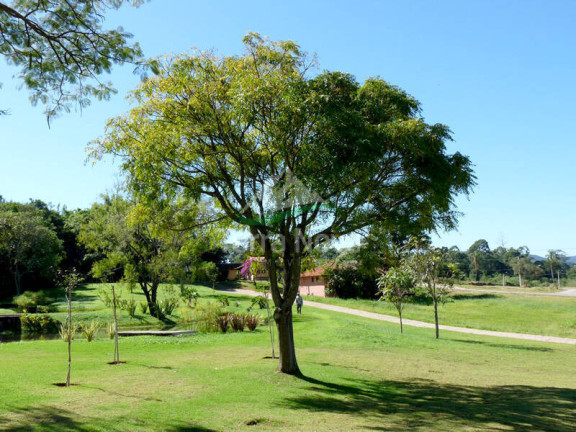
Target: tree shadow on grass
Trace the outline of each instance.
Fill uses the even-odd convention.
[[[473,344],[480,344],[484,346],[492,347],[496,348],[513,349],[529,351],[548,352],[552,352],[555,350],[549,347],[535,346],[530,346],[520,345],[501,343],[494,343],[475,340],[451,339],[451,341],[462,343]]]
[[[430,380],[392,381],[354,380],[344,384],[329,383],[310,378],[301,378],[312,384],[306,396],[288,398],[281,404],[290,408],[315,412],[319,411],[360,416],[371,423],[370,430],[437,430],[439,421],[454,431],[467,427],[493,430],[559,432],[573,432],[576,428],[576,389],[515,385],[488,387],[479,387],[442,384]]]
[[[32,408],[17,408],[3,411],[11,417],[0,417],[0,429],[4,432],[28,432],[32,431],[43,432],[92,432],[100,430],[110,432],[120,432],[133,429],[126,425],[133,420],[133,416],[127,417],[120,417],[104,422],[98,418],[84,416],[68,410],[50,406],[40,406]],[[218,432],[218,431],[191,423],[181,422],[163,422],[159,424],[132,425],[135,430],[159,431],[168,432]]]
[[[135,399],[144,401],[161,402],[165,402],[164,400],[157,398],[149,396],[148,397],[130,394],[128,391],[120,392],[95,386],[86,385],[82,386],[85,388],[97,390],[110,395],[118,396],[130,399]]]
[[[205,428],[200,426],[194,425],[183,425],[179,426],[175,426],[171,428],[167,429],[164,430],[167,432],[218,432],[217,430],[213,429]]]
[[[7,432],[51,431],[67,432],[70,431],[94,431],[90,419],[78,415],[68,410],[47,406],[20,408],[10,410],[10,421],[5,417],[0,418],[0,430]],[[110,428],[109,430],[114,432],[119,429]]]
[[[464,300],[485,300],[501,298],[503,297],[502,295],[491,293],[484,293],[482,294],[454,294],[450,296],[451,299],[459,301]]]

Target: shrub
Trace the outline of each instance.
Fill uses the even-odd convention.
[[[101,326],[100,322],[97,320],[93,320],[95,321],[92,321],[88,324],[83,324],[80,328],[81,331],[84,336],[89,343],[93,340]]]
[[[136,310],[137,308],[137,304],[134,298],[130,297],[129,299],[125,300],[121,300],[119,303],[120,308],[128,313],[131,318],[135,317]]]
[[[229,306],[230,302],[229,301],[229,297],[225,295],[220,295],[222,296],[218,296],[217,299],[221,304],[223,308],[224,307]]]
[[[224,333],[228,330],[228,327],[231,321],[231,314],[227,312],[223,314],[216,317],[216,323],[220,330]]]
[[[246,316],[247,315],[234,313],[230,315],[230,324],[233,331],[244,331],[244,329],[246,325]]]
[[[143,302],[139,303],[139,306],[142,314],[146,314],[148,310],[148,303],[146,302]]]
[[[22,294],[18,296],[14,297],[13,302],[17,307],[20,312],[25,310],[35,312],[38,306],[47,303],[47,298],[43,292],[35,292],[27,291]]]
[[[351,267],[338,267],[328,270],[328,280],[326,286],[326,294],[332,297],[336,297],[344,299],[351,298],[362,298],[371,299],[375,298],[377,291],[377,284],[375,278],[362,274],[358,269]]]
[[[254,331],[256,329],[260,322],[260,318],[258,315],[254,314],[249,314],[245,316],[245,319],[246,325],[250,331]]]
[[[44,314],[34,315],[25,314],[20,317],[21,325],[22,332],[27,333],[35,334],[42,333],[52,333],[56,331],[58,327],[58,323],[53,318],[48,315]]]
[[[266,299],[262,296],[256,296],[258,297],[253,297],[251,300],[251,305],[252,307],[256,305],[261,309],[265,309],[266,307]]]
[[[223,313],[220,305],[212,302],[207,302],[209,303],[199,304],[194,310],[194,318],[196,325],[196,330],[199,332],[211,332],[218,331],[217,319]]]
[[[199,295],[198,291],[194,288],[186,287],[182,287],[181,290],[181,296],[189,307],[196,306],[198,301]]]
[[[50,310],[49,306],[41,305],[40,305],[36,307],[36,313],[43,314],[48,313]]]
[[[98,291],[98,296],[107,308],[108,307],[112,307],[113,298],[109,290],[103,288],[99,288]],[[116,295],[117,303],[119,305],[120,295]]]

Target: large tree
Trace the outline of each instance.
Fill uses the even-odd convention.
[[[135,6],[141,4],[144,0],[15,0],[10,3],[0,2],[0,55],[4,56],[8,63],[19,67],[18,77],[30,91],[32,103],[40,102],[46,105],[46,112],[48,119],[62,110],[68,111],[75,102],[79,107],[87,106],[90,98],[95,97],[99,99],[107,98],[115,91],[110,83],[101,81],[100,75],[111,70],[113,64],[122,64],[126,62],[143,65],[141,49],[137,43],[132,44],[128,42],[132,36],[121,28],[114,30],[104,30],[102,25],[106,11],[112,8],[116,9],[124,3],[130,3]]]
[[[302,259],[316,246],[330,239],[359,231],[379,221],[393,231],[411,226],[432,229],[441,225],[450,229],[456,223],[452,200],[456,194],[468,192],[474,181],[469,159],[459,153],[447,154],[445,144],[451,135],[447,126],[439,124],[429,125],[422,118],[418,101],[400,89],[378,78],[372,78],[360,85],[350,73],[326,72],[314,76],[310,74],[310,62],[296,43],[289,41],[272,42],[250,33],[245,39],[246,55],[223,58],[210,53],[176,56],[162,64],[159,74],[143,83],[131,94],[136,105],[127,115],[110,120],[106,135],[97,145],[96,155],[107,153],[121,155],[132,188],[139,197],[154,206],[178,196],[194,200],[207,196],[218,204],[220,215],[249,230],[262,246],[269,274],[280,348],[280,372],[300,374],[295,352],[292,321],[292,306],[298,291]],[[282,244],[279,260],[275,259],[274,245]],[[283,290],[279,283],[279,268],[283,268]]]
[[[0,258],[5,260],[12,275],[16,294],[20,295],[22,291],[22,280],[24,276],[33,274],[38,277],[50,279],[53,275],[62,258],[62,243],[58,238],[52,226],[37,212],[23,206],[16,206],[17,211],[0,210]]]
[[[193,232],[180,229],[169,229],[163,219],[167,212],[172,215],[172,220],[180,218],[170,209],[154,218],[148,213],[139,213],[135,203],[118,196],[104,196],[104,203],[95,203],[89,211],[84,223],[80,229],[79,240],[89,250],[99,254],[100,258],[94,264],[92,272],[96,278],[105,278],[111,275],[120,275],[126,281],[138,284],[146,298],[151,315],[162,319],[161,313],[157,307],[157,294],[160,283],[175,278],[179,279],[184,271],[193,273],[191,266],[199,262],[202,253],[214,246],[212,233],[208,230],[197,230]],[[199,206],[195,206],[194,210],[188,209],[186,219],[196,216]]]
[[[545,274],[544,270],[533,262],[529,257],[521,257],[519,256],[516,260],[512,260],[512,267],[515,274],[519,276],[520,280],[519,286],[528,286],[528,281],[534,280],[539,278]]]
[[[560,277],[559,274],[562,267],[566,266],[567,257],[563,250],[549,250],[546,256],[546,263],[550,270],[551,280],[554,284],[555,274],[558,271],[558,288],[560,283],[559,280]]]

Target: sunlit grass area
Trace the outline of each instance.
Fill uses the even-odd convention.
[[[102,338],[89,343],[81,339],[73,342],[72,388],[62,388],[52,385],[65,380],[67,359],[66,344],[61,341],[41,341],[0,344],[3,367],[0,379],[0,429],[6,431],[217,431],[281,430],[286,431],[348,431],[352,430],[479,431],[509,430],[516,431],[573,431],[576,426],[576,388],[574,384],[574,346],[507,340],[444,332],[440,340],[434,340],[433,330],[412,328],[401,336],[396,325],[308,307],[294,319],[295,337],[300,367],[307,378],[297,378],[276,373],[277,361],[263,358],[271,354],[267,327],[259,327],[255,332],[211,333],[180,337],[147,337],[121,338],[120,346],[121,365],[110,365],[114,342]],[[238,301],[247,304],[248,299],[240,297]]]
[[[565,337],[576,337],[576,298],[562,298],[535,296],[524,296],[484,293],[466,293],[454,291],[446,303],[439,308],[440,324],[498,331],[502,331]],[[310,297],[305,298],[315,301],[367,311],[397,316],[396,308],[391,304],[380,301]],[[403,314],[404,318],[429,322],[433,322],[434,318],[432,305],[422,302],[407,304]]]

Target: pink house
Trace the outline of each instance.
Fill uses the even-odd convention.
[[[325,297],[325,288],[327,280],[326,269],[334,264],[332,263],[325,266],[319,266],[313,269],[301,273],[299,286],[300,294],[303,296],[309,295],[321,297]]]

